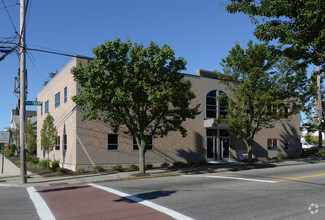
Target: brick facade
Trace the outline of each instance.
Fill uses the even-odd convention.
[[[91,170],[93,166],[91,160],[97,165],[107,168],[117,164],[121,164],[125,166],[138,163],[138,151],[133,149],[133,138],[120,132],[118,136],[118,150],[107,150],[108,140],[107,134],[113,133],[109,125],[97,120],[89,121],[81,121],[82,111],[77,108],[71,97],[77,94],[78,85],[74,80],[70,70],[80,62],[83,63],[89,62],[85,59],[75,57],[38,93],[37,100],[44,102],[42,107],[37,108],[37,129],[38,141],[37,148],[38,156],[42,159],[47,157],[41,149],[40,138],[40,131],[44,120],[46,116],[44,103],[49,100],[49,112],[54,117],[56,126],[60,137],[60,149],[54,150],[50,153],[50,160],[60,160],[61,166],[74,170],[79,167],[83,167]],[[148,150],[146,154],[146,162],[158,165],[165,162],[170,163],[178,161],[191,161],[212,160],[207,157],[207,129],[226,129],[227,125],[214,124],[209,127],[204,124],[209,120],[206,116],[206,94],[215,89],[223,91],[227,94],[227,89],[225,85],[219,83],[215,75],[211,72],[199,70],[196,75],[184,75],[185,79],[189,79],[192,84],[192,90],[196,95],[196,99],[192,101],[191,106],[201,104],[200,108],[201,112],[195,119],[186,121],[184,125],[188,132],[188,134],[184,139],[179,132],[170,132],[167,137],[161,138],[154,138],[153,143],[153,150]],[[274,128],[261,130],[256,137],[253,147],[253,153],[258,157],[271,157],[292,155],[296,156],[300,154],[301,150],[301,145],[299,136],[300,114],[294,116],[292,120],[288,121],[280,121],[276,123]],[[243,142],[230,135],[230,141],[229,158],[223,158],[227,160],[237,160],[236,150],[241,149],[246,149]],[[275,150],[267,150],[267,138],[278,139],[278,148]],[[55,107],[55,96],[60,91],[60,106]],[[63,150],[63,135],[67,135],[67,149]],[[290,145],[288,150],[284,150],[284,139],[290,140]],[[66,103],[64,101],[64,90],[66,86],[68,94]]]

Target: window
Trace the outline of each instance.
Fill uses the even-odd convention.
[[[118,150],[118,134],[108,134],[108,150]]]
[[[65,135],[67,134],[63,135],[63,150],[66,151],[67,149],[67,135]]]
[[[210,91],[206,96],[206,117],[209,118],[217,118],[220,116],[225,116],[227,113],[228,105],[226,101],[227,100],[224,100],[216,101],[216,97],[225,93],[219,90],[212,90],[214,91]]]
[[[43,105],[41,105],[41,117],[43,114]]]
[[[67,87],[65,87],[64,90],[64,103],[68,102],[67,101]]]
[[[148,144],[146,145],[146,149],[149,150],[153,150],[153,137],[150,135],[146,135],[145,138],[147,138]],[[133,150],[138,150],[138,147],[135,137],[133,137]]]
[[[55,143],[55,150],[60,150],[60,136],[56,136]]]
[[[46,115],[49,111],[49,101],[48,99],[45,103],[45,113]]]
[[[59,91],[56,95],[55,93],[55,108],[56,108],[60,106],[60,92]]]
[[[268,150],[277,150],[278,144],[278,140],[276,139],[267,139],[267,146]]]
[[[285,139],[284,142],[284,148],[285,150],[289,150],[290,145],[290,141],[287,139]]]

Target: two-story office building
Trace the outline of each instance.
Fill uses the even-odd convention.
[[[79,57],[75,57],[38,93],[37,100],[43,102],[43,106],[38,106],[37,117],[37,132],[39,137],[43,122],[49,112],[54,118],[58,134],[55,148],[50,154],[51,159],[60,160],[61,166],[74,170],[79,167],[92,169],[92,162],[106,168],[117,164],[128,165],[138,163],[138,150],[133,138],[120,132],[115,134],[108,124],[98,120],[88,121],[81,121],[82,112],[70,98],[76,95],[80,86],[74,80],[71,69],[79,63],[85,64],[89,60]],[[184,126],[188,131],[188,135],[183,138],[179,132],[170,132],[165,138],[152,138],[146,154],[146,162],[154,164],[169,163],[180,161],[184,162],[189,161],[196,162],[204,160],[209,161],[236,161],[238,151],[247,149],[242,141],[229,134],[227,124],[221,124],[217,122],[217,117],[226,113],[226,106],[217,102],[215,98],[222,93],[228,93],[226,85],[221,84],[213,72],[198,70],[196,75],[183,74],[185,78],[191,80],[192,88],[197,97],[189,105],[201,104],[201,114],[194,119],[184,122]],[[296,114],[290,121],[282,120],[274,124],[274,128],[262,129],[256,136],[253,146],[253,154],[257,157],[297,156],[301,154],[300,131],[300,115]],[[42,151],[40,137],[38,143],[38,155],[42,160],[46,154]]]

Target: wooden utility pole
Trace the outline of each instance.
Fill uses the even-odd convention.
[[[26,154],[25,131],[26,119],[25,115],[26,109],[25,103],[26,99],[26,79],[27,75],[26,66],[26,59],[25,55],[26,51],[25,44],[25,31],[26,33],[25,24],[25,0],[20,0],[20,110],[19,114],[20,120],[20,175],[21,183],[27,183],[27,179],[26,158]]]
[[[319,121],[318,125],[319,139],[318,159],[321,160],[322,160],[322,132],[323,134],[322,123],[323,118],[322,115],[322,102],[321,85],[321,77],[320,66],[318,66],[317,69],[317,83],[318,95],[317,99],[318,105],[318,115]]]

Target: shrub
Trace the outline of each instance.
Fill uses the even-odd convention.
[[[152,169],[153,167],[153,165],[151,164],[145,164],[145,169]]]
[[[187,161],[186,164],[190,166],[196,164],[192,161]]]
[[[34,164],[33,162],[29,161],[27,161],[27,167],[31,169],[43,169],[42,165],[39,163]]]
[[[85,172],[85,169],[81,167],[80,167],[76,169],[75,173],[79,173],[80,174]]]
[[[201,165],[203,165],[207,164],[207,161],[206,160],[203,160],[199,161],[200,166]]]
[[[48,161],[49,162],[46,158],[46,160],[41,160],[40,163],[42,167],[42,168],[47,169],[49,165]]]
[[[10,150],[5,150],[5,156],[8,157],[16,155]]]
[[[111,167],[112,170],[122,171],[122,165],[118,164],[116,165]]]
[[[173,162],[173,167],[183,167],[187,165],[183,162]]]
[[[15,144],[12,144],[10,147],[11,152],[15,155],[17,148]]]
[[[131,169],[135,170],[139,170],[139,167],[137,165],[133,164],[132,164],[128,167]]]
[[[40,159],[36,157],[28,156],[26,158],[27,163],[28,162],[30,162],[34,164],[38,164],[40,161]]]
[[[169,164],[165,162],[166,163],[161,164],[160,167],[163,168],[168,168],[169,166]]]
[[[57,173],[62,174],[67,174],[68,173],[72,171],[66,168],[58,168],[56,171]]]
[[[92,170],[96,171],[97,169],[98,172],[105,171],[107,170],[100,166],[96,166],[92,168],[94,169]]]

